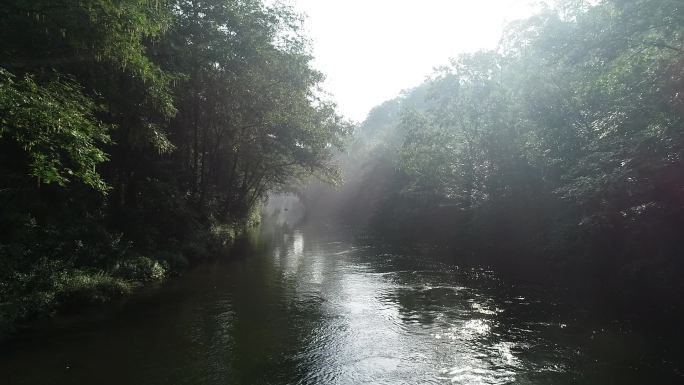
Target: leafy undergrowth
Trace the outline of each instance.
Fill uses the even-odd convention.
[[[74,268],[57,261],[41,260],[33,266],[29,273],[15,273],[11,279],[0,283],[0,338],[10,336],[18,327],[34,319],[49,317],[61,312],[75,311],[84,307],[103,304],[131,293],[133,289],[145,283],[164,280],[170,272],[168,263],[156,261],[146,257],[136,257],[117,263],[114,269],[108,271],[92,268]]]
[[[58,231],[48,231],[41,227],[35,226],[24,232],[24,240],[11,244],[0,244],[0,278],[0,340],[10,337],[19,329],[31,324],[38,319],[45,319],[61,313],[73,313],[85,308],[104,304],[131,293],[138,287],[154,282],[158,282],[182,272],[191,264],[213,256],[225,255],[237,237],[249,228],[257,226],[257,221],[230,225],[213,222],[208,229],[197,229],[181,241],[169,241],[166,245],[156,242],[137,241],[141,244],[151,244],[146,250],[94,226],[89,227],[89,231],[100,231],[103,235],[99,238],[91,236],[88,242],[71,242],[67,239],[72,232],[66,227]],[[82,225],[75,233],[82,236],[87,232]],[[79,247],[73,248],[67,246],[73,243]]]

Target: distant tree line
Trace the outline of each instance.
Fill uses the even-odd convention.
[[[684,5],[678,0],[607,0],[592,4],[580,1],[564,2],[510,26],[496,50],[460,55],[423,85],[374,109],[359,129],[347,162],[349,185],[337,196],[347,199],[341,212],[350,220],[364,219],[367,226],[391,237],[451,246],[459,258],[534,277],[571,277],[582,284],[594,283],[619,288],[625,293],[643,289],[672,294],[666,301],[677,297],[684,265],[684,118]]]
[[[319,90],[323,76],[311,67],[308,42],[300,31],[301,17],[284,4],[247,0],[7,0],[0,2],[0,266],[0,327],[38,313],[50,312],[57,306],[85,301],[101,301],[127,290],[132,281],[155,279],[187,263],[187,258],[202,258],[217,250],[256,215],[258,206],[269,190],[278,189],[314,175],[331,182],[340,178],[331,158],[350,129]]]

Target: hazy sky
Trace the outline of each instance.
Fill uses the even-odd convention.
[[[356,121],[362,121],[371,108],[398,95],[401,90],[417,86],[437,67],[448,63],[448,59],[462,52],[471,52],[483,48],[492,48],[498,42],[506,22],[527,16],[532,13],[531,0],[291,0],[298,10],[309,15],[305,25],[307,34],[312,40],[315,59],[314,66],[328,76],[324,87],[338,104],[341,113]]]

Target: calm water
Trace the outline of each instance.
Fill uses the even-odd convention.
[[[259,235],[236,259],[203,264],[184,275],[110,306],[70,319],[65,318],[0,347],[0,384],[459,384],[633,384],[684,383],[673,355],[666,350],[677,346],[634,331],[618,321],[597,317],[581,306],[554,302],[552,294],[504,284],[492,272],[457,268],[422,250],[396,252],[370,241],[355,241],[339,232],[316,234],[308,229]]]

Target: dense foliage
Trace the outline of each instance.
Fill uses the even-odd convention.
[[[360,129],[353,155],[366,163],[346,194],[349,198],[343,212],[353,217],[364,216],[372,227],[404,239],[452,245],[460,258],[502,267],[502,271],[522,273],[535,277],[571,277],[577,282],[615,288],[627,294],[646,288],[648,293],[659,292],[663,301],[676,298],[683,266],[681,237],[684,219],[684,6],[676,0],[605,0],[593,5],[573,0],[510,26],[497,50],[459,56],[418,89],[374,109]],[[373,203],[354,213],[353,208],[361,200]]]
[[[0,189],[0,327],[33,314],[50,311],[57,306],[85,300],[100,301],[129,290],[131,282],[157,279],[188,262],[187,258],[203,258],[226,244],[238,229],[248,224],[266,193],[314,175],[334,182],[338,176],[331,157],[350,127],[336,113],[333,105],[318,96],[322,75],[311,67],[307,42],[298,29],[302,21],[291,9],[278,3],[267,5],[259,0],[76,0],[42,1],[10,0],[0,3]]]

